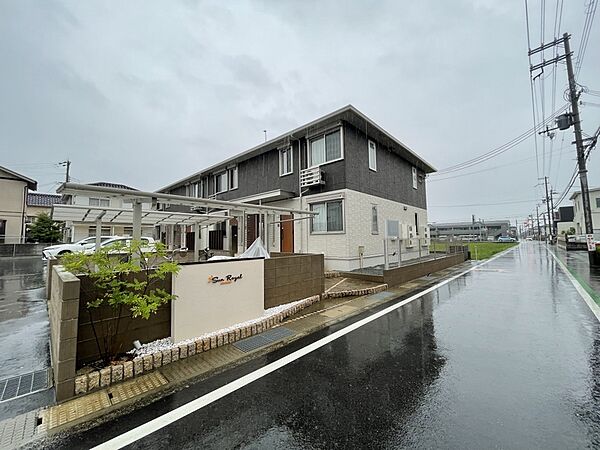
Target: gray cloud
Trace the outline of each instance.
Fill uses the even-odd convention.
[[[0,163],[31,175],[48,188],[62,177],[56,167],[32,169],[31,163],[73,160],[73,177],[84,182],[103,180],[120,182],[152,190],[262,142],[264,128],[272,137],[350,102],[440,169],[500,146],[532,126],[523,2],[483,0],[404,2],[336,2],[332,1],[223,3],[215,1],[141,2],[22,1],[0,3],[0,58],[3,67],[0,86]],[[540,198],[532,139],[499,157],[468,172],[504,164],[498,169],[428,184],[430,215],[433,220],[468,219],[472,213],[482,217],[529,214],[535,203],[483,207],[450,207],[454,205],[491,203]],[[565,186],[574,165],[572,152],[558,151],[564,135],[559,134],[553,144],[551,179],[557,191]],[[600,35],[598,26],[594,27],[580,81],[594,89],[600,73],[597,51]],[[565,5],[562,29],[572,32],[575,45],[579,42],[584,16],[583,5]],[[591,134],[600,123],[600,108],[585,107],[583,129]],[[531,31],[539,43],[539,3],[529,1],[537,19]],[[561,105],[565,69],[559,65],[557,105]],[[590,177],[592,186],[600,184],[592,154]],[[551,108],[550,77],[547,83],[546,112]],[[548,11],[547,29],[552,30],[554,11]],[[563,142],[570,143],[573,134],[565,133]]]

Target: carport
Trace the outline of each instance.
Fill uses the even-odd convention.
[[[101,243],[101,229],[104,224],[112,224],[133,225],[133,239],[141,239],[141,226],[158,226],[163,225],[186,226],[206,226],[229,220],[231,217],[225,215],[175,212],[168,212],[153,210],[142,210],[140,214],[136,214],[135,208],[116,208],[95,206],[73,205],[62,205],[54,204],[52,211],[52,218],[56,221],[68,221],[80,224],[96,224],[96,249]],[[136,227],[139,232],[136,234]]]
[[[295,220],[309,219],[317,214],[316,212],[255,204],[185,196],[153,192],[135,191],[118,188],[72,183],[63,183],[56,191],[64,195],[98,196],[119,198],[125,203],[131,203],[131,208],[117,208],[71,205],[56,205],[53,209],[53,219],[61,221],[66,220],[95,223],[97,228],[97,243],[102,223],[116,221],[133,225],[133,239],[140,239],[142,223],[152,223],[156,225],[191,225],[207,227],[236,217],[241,227],[242,249],[245,250],[251,242],[246,242],[245,232],[247,224],[246,216],[250,214],[258,214],[260,218],[258,233],[268,249],[269,225],[280,223],[278,215],[293,215]],[[195,212],[180,212],[164,211],[163,208],[173,206],[178,207],[186,207],[194,211],[203,211],[203,213]],[[143,203],[150,204],[152,209],[146,211],[142,207]]]

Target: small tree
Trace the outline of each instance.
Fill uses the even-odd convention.
[[[29,238],[35,242],[50,243],[59,242],[62,237],[61,225],[51,219],[48,213],[40,213],[29,227]]]
[[[160,243],[155,243],[153,252],[144,251],[147,244],[134,240],[129,247],[119,243],[110,246],[102,247],[92,254],[74,253],[63,255],[61,261],[66,270],[76,275],[87,275],[94,286],[87,294],[93,299],[87,302],[87,310],[99,353],[105,365],[109,364],[114,357],[123,350],[117,343],[115,338],[121,332],[126,331],[120,329],[122,314],[128,310],[134,318],[147,319],[158,311],[159,307],[175,299],[174,295],[157,286],[158,282],[170,274],[177,274],[181,267],[175,262],[168,259],[165,246]],[[104,306],[112,308],[114,314],[107,318],[102,316],[100,308]]]

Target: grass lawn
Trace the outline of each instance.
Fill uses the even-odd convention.
[[[469,249],[471,253],[471,257],[474,261],[475,259],[480,260],[489,258],[495,254],[505,250],[518,244],[518,242],[499,243],[497,242],[469,242]]]

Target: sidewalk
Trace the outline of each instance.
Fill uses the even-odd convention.
[[[555,246],[547,248],[566,266],[573,277],[579,282],[582,287],[592,298],[600,307],[600,268],[590,267],[587,251],[567,251]]]
[[[63,403],[27,413],[0,423],[0,448],[15,448],[41,440],[41,446],[50,444],[53,435],[72,427],[87,428],[98,423],[94,419],[106,420],[110,417],[118,416],[121,411],[153,402],[182,388],[187,384],[196,383],[266,354],[317,331],[356,315],[381,306],[400,297],[419,292],[440,281],[463,271],[472,262],[467,262],[387,290],[368,295],[349,297],[331,297],[314,304],[290,317],[279,326],[240,341],[183,359],[130,380],[84,395]]]

